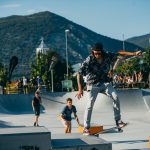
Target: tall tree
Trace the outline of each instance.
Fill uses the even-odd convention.
[[[46,55],[44,54],[39,53],[36,60],[37,64],[33,63],[35,64],[32,63],[31,68],[31,72],[32,76],[37,77],[35,76],[40,76],[42,79],[45,85],[49,86],[50,88],[52,87],[51,78],[52,78],[51,69],[53,69],[53,73],[54,87],[54,91],[61,91],[62,89],[61,81],[65,79],[66,71],[66,63],[64,59],[58,54],[53,50],[49,50]],[[70,78],[73,73],[72,69],[69,64],[69,74]]]
[[[7,74],[8,74],[7,70],[3,64],[3,62],[2,64],[0,60],[0,84],[1,86],[5,86],[7,81]]]
[[[144,70],[146,70],[147,74],[147,76],[146,76],[148,80],[148,85],[150,89],[150,47],[146,47],[148,48],[145,48],[144,62]]]
[[[11,79],[12,73],[15,67],[17,66],[18,62],[18,57],[14,56],[12,56],[11,60],[10,58],[9,70],[8,77],[8,81],[12,80]]]

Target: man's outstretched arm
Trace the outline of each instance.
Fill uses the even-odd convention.
[[[118,51],[118,54],[126,56],[139,56],[143,53],[141,51],[133,52],[128,52],[123,50],[119,50],[121,51]]]

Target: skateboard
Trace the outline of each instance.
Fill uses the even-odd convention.
[[[98,136],[99,134],[108,133],[111,131],[117,130],[119,132],[123,132],[123,128],[127,126],[129,123],[125,123],[125,125],[121,127],[119,127],[115,126],[107,129],[103,129],[103,130],[94,134],[89,134],[91,135]]]
[[[101,125],[96,124],[92,124],[89,130],[90,130],[90,133],[94,135],[95,134],[100,132],[103,131],[103,126]],[[83,134],[84,128],[83,124],[79,124],[81,125],[78,125],[78,132]]]

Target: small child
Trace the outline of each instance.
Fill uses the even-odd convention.
[[[72,104],[72,99],[70,98],[69,97],[66,101],[67,103],[62,112],[61,113],[60,117],[61,117],[63,124],[65,128],[65,133],[71,133],[71,121],[72,119],[71,114],[73,113],[76,120],[79,126],[79,120],[76,113],[77,111],[75,106],[73,105]]]

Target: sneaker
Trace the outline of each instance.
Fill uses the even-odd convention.
[[[36,126],[36,122],[34,122],[34,126]]]
[[[120,128],[124,127],[126,124],[127,123],[125,123],[121,120],[116,120],[116,125]]]
[[[88,129],[84,129],[83,134],[84,135],[90,135],[90,131]]]

